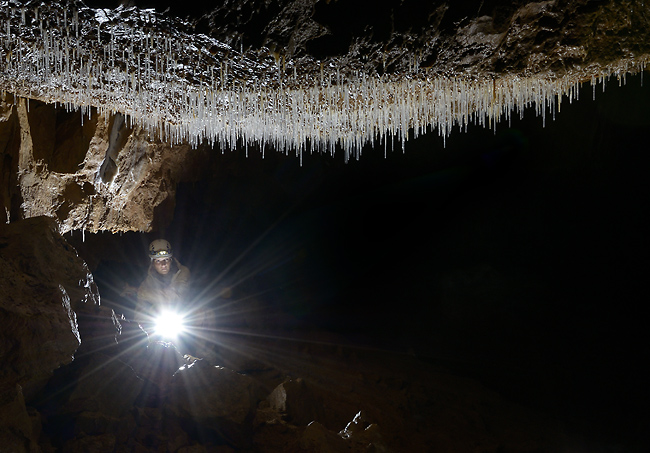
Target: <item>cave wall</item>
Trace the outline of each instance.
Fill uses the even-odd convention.
[[[155,225],[154,212],[162,224],[169,222],[174,205],[175,186],[178,181],[200,172],[198,168],[202,152],[191,149],[189,145],[173,146],[152,138],[136,127],[131,127],[127,118],[120,114],[101,116],[95,110],[67,109],[63,106],[44,103],[7,95],[0,105],[0,150],[3,165],[0,180],[3,223],[39,216],[47,216],[57,219],[62,233],[73,230],[98,231],[150,231]]]
[[[3,364],[2,383],[10,388],[17,384],[27,387],[45,377],[55,368],[70,361],[81,340],[78,330],[75,308],[87,303],[93,305],[99,302],[92,276],[84,262],[59,234],[54,220],[45,216],[3,225],[0,230],[0,246],[2,273],[0,285],[2,289],[2,360]]]

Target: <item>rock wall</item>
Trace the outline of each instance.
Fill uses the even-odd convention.
[[[98,294],[91,275],[84,263],[58,233],[58,227],[53,219],[40,217],[0,226],[0,363],[0,444],[9,451],[33,451],[39,432],[32,429],[32,423],[25,407],[24,396],[32,395],[45,385],[55,369],[71,362],[81,340],[74,308],[93,307],[99,303]]]
[[[103,350],[114,344],[119,324],[112,310],[100,306],[100,297],[93,277],[85,263],[59,233],[59,224],[51,217],[40,216],[0,225],[0,364],[0,451],[25,452],[41,451],[38,445],[42,422],[39,415],[29,404],[46,386],[56,371],[95,351]]]
[[[13,388],[17,383],[26,388],[48,378],[53,369],[72,361],[73,355],[81,342],[75,310],[84,306],[99,304],[99,297],[91,275],[85,264],[59,234],[55,220],[45,217],[39,217],[0,226],[0,273],[2,332],[2,358],[3,366],[0,377],[3,387]]]
[[[96,111],[68,110],[61,106],[7,96],[0,102],[0,155],[2,159],[2,172],[0,176],[0,202],[3,207],[0,217],[2,223],[40,216],[48,216],[57,220],[61,234],[72,230],[99,231],[150,231],[157,222],[164,224],[169,221],[173,212],[176,183],[183,178],[189,178],[192,173],[201,173],[195,168],[202,153],[187,146],[172,146],[150,137],[137,127],[130,127],[122,114],[99,116]]]

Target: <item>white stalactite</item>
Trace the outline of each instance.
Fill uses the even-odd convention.
[[[394,139],[403,140],[434,130],[446,138],[455,127],[465,131],[470,123],[492,128],[499,122],[532,106],[545,123],[548,111],[554,116],[565,96],[572,102],[582,82],[603,83],[613,75],[623,84],[627,73],[643,69],[649,57],[621,60],[608,67],[593,66],[559,77],[553,73],[524,76],[514,75],[482,78],[440,76],[417,70],[410,74],[379,76],[358,72],[346,75],[335,62],[313,62],[311,74],[321,73],[305,85],[295,62],[280,62],[272,55],[255,61],[219,42],[203,35],[193,35],[174,29],[174,21],[164,22],[153,10],[119,7],[114,10],[95,10],[79,4],[66,6],[39,4],[16,9],[13,2],[0,2],[0,44],[0,89],[23,97],[64,104],[68,109],[95,107],[102,113],[120,112],[128,116],[129,124],[141,126],[151,135],[176,144],[188,141],[193,147],[204,141],[225,149],[254,142],[271,143],[277,149],[297,152],[333,152],[339,144],[347,156],[358,156],[363,146]]]

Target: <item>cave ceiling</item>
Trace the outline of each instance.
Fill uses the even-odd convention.
[[[0,90],[0,143],[4,168],[0,180],[4,222],[43,215],[58,219],[62,231],[151,231],[156,214],[173,209],[177,182],[201,176],[202,154],[214,148],[225,151],[252,145],[300,157],[305,153],[342,153],[346,158],[358,158],[363,148],[433,133],[444,136],[475,123],[489,128],[529,109],[541,117],[560,109],[561,103],[574,100],[582,84],[624,83],[627,74],[643,71],[650,52],[650,6],[641,1],[600,0],[419,2],[408,0],[384,1],[379,7],[372,1],[264,0],[230,0],[209,9],[169,2],[24,2],[0,1]]]

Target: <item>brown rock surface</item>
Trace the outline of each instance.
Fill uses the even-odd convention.
[[[349,346],[315,344],[306,338],[262,342],[240,339],[274,364],[275,374],[268,369],[240,372],[210,365],[203,359],[177,371],[168,367],[155,367],[161,356],[145,352],[153,346],[141,343],[122,350],[117,346],[93,351],[58,371],[40,396],[27,404],[36,406],[26,409],[19,388],[12,400],[7,392],[2,411],[12,430],[0,432],[12,442],[29,440],[32,451],[125,451],[292,452],[371,452],[454,451],[556,451],[585,443],[572,424],[560,424],[551,417],[510,403],[473,380],[459,377],[412,356]],[[149,374],[142,380],[131,367],[149,370]],[[269,391],[282,375],[285,382]]]
[[[19,100],[16,105],[5,97],[0,107],[2,118],[0,122],[0,150],[3,161],[3,172],[0,177],[3,218],[8,221],[44,215],[57,219],[62,234],[71,230],[100,231],[149,231],[157,220],[162,226],[170,220],[174,205],[175,184],[180,180],[191,178],[192,171],[199,174],[195,161],[202,154],[188,146],[171,146],[161,142],[151,140],[138,128],[131,128],[124,123],[124,117],[118,114],[102,118],[93,110],[89,118],[82,119],[79,111],[68,112],[62,108],[32,100]]]
[[[40,430],[40,421],[37,423],[33,423],[26,408],[21,386],[17,384],[14,389],[5,388],[4,386],[0,388],[0,450],[9,452],[26,453],[41,452],[38,443],[38,439],[40,432],[33,427],[37,426]]]
[[[1,353],[3,365],[0,375],[2,386],[12,388],[19,383],[26,390],[48,378],[53,370],[72,361],[73,355],[81,342],[75,310],[85,305],[99,304],[98,294],[91,275],[85,264],[59,234],[56,222],[50,218],[39,217],[0,226],[0,295],[2,334],[2,344]]]
[[[577,441],[572,435],[555,425],[552,419],[508,402],[476,381],[451,375],[446,371],[407,355],[335,346],[305,346],[297,350],[281,342],[258,349],[262,355],[291,356],[291,360],[278,363],[279,367],[293,370],[291,375],[301,377],[297,384],[286,381],[268,396],[268,407],[262,404],[258,413],[257,444],[261,451],[277,451],[272,448],[265,450],[265,445],[291,445],[296,442],[307,451],[427,451],[471,451],[479,445],[487,451],[553,451]],[[362,448],[374,444],[375,450]],[[277,413],[275,417],[269,417],[269,411]],[[297,433],[291,426],[300,427]]]
[[[222,41],[233,46],[265,46],[282,55],[302,62],[314,57],[326,60],[340,57],[345,64],[371,72],[375,71],[398,77],[421,70],[433,73],[486,75],[521,74],[551,74],[560,75],[590,67],[597,70],[620,59],[648,54],[648,5],[640,2],[597,1],[593,0],[511,1],[432,1],[425,4],[416,0],[384,1],[378,8],[373,2],[359,1],[346,3],[311,0],[291,0],[270,4],[262,0],[235,0],[215,8],[196,22]]]
[[[0,430],[2,439],[0,444],[12,451],[37,451],[38,431],[33,429],[23,397],[23,391],[29,399],[44,386],[54,370],[71,362],[75,353],[81,342],[76,310],[93,311],[99,303],[99,296],[88,268],[75,251],[59,234],[56,222],[52,218],[36,217],[0,226],[0,343]],[[40,421],[34,425],[40,429]]]
[[[261,399],[260,390],[255,384],[254,380],[247,376],[239,374],[226,368],[208,365],[199,361],[190,366],[182,369],[174,377],[173,383],[171,404],[175,412],[179,415],[189,416],[199,419],[227,420],[237,424],[243,424],[246,420],[250,419],[259,399]]]

